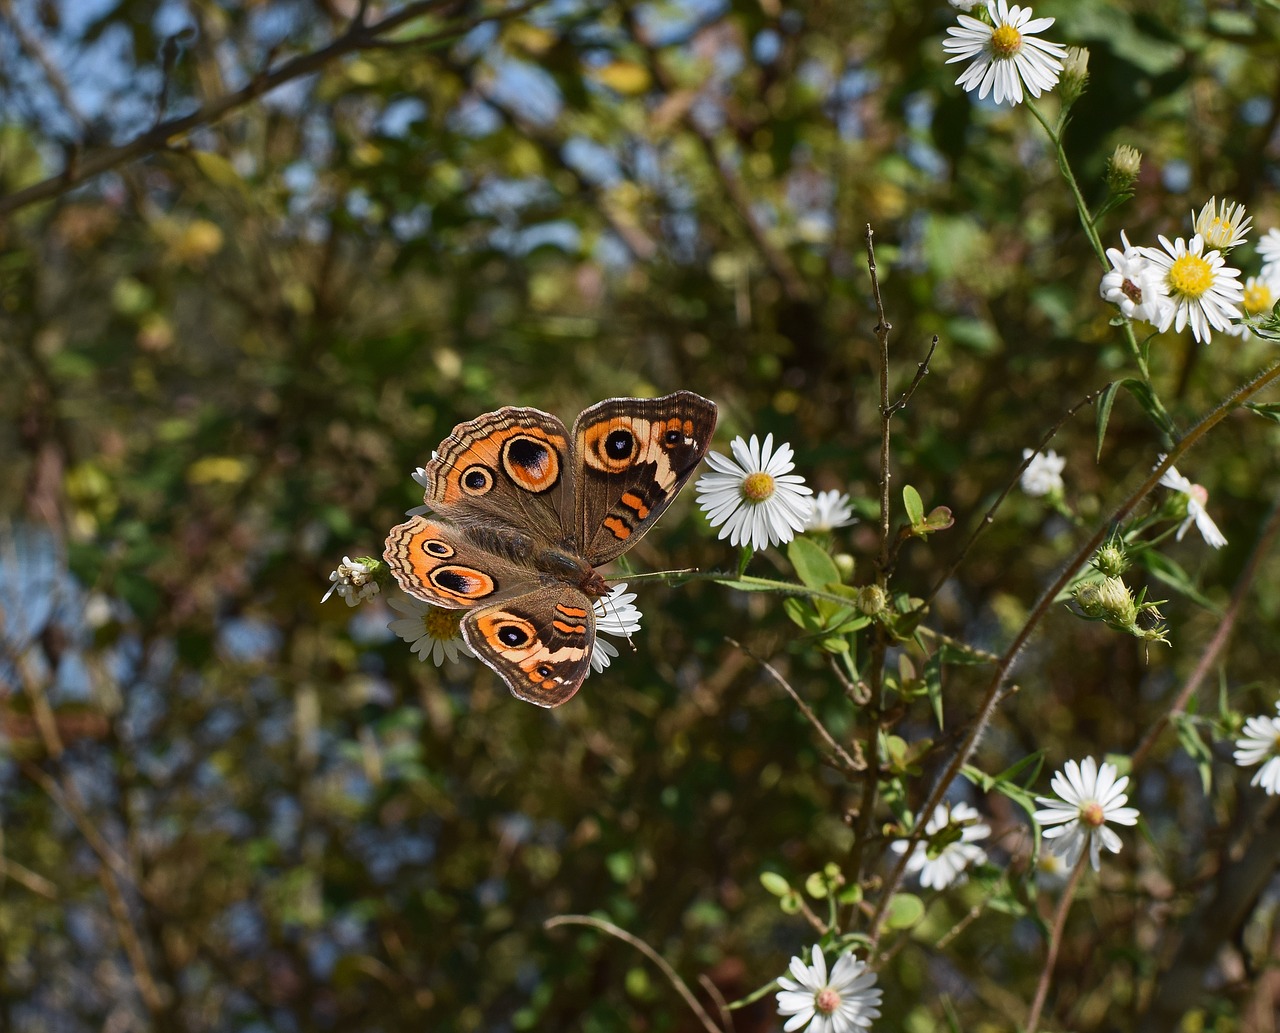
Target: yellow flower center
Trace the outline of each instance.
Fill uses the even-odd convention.
[[[1022,43],[1022,37],[1018,30],[1011,25],[1002,24],[993,31],[990,44],[993,55],[998,58],[1011,58],[1020,51]]]
[[[770,474],[763,472],[755,472],[744,478],[741,484],[740,490],[743,498],[747,501],[756,504],[763,502],[773,495],[775,488],[774,478]]]
[[[1095,828],[1103,825],[1105,820],[1104,808],[1096,801],[1091,801],[1080,808],[1080,820],[1085,824]]]
[[[1275,304],[1276,299],[1270,287],[1264,282],[1256,281],[1244,288],[1243,306],[1248,314],[1253,315],[1270,312]]]
[[[461,617],[464,611],[434,607],[430,607],[422,617],[422,622],[425,633],[430,637],[439,641],[447,641],[459,636],[459,628]]]
[[[1187,254],[1175,259],[1167,275],[1168,286],[1172,293],[1192,299],[1198,299],[1213,286],[1213,269],[1206,260],[1196,255]]]
[[[842,1002],[838,993],[829,987],[825,987],[815,995],[815,1007],[818,1012],[827,1015],[834,1013]]]

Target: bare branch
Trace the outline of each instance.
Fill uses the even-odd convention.
[[[453,0],[420,0],[406,6],[370,26],[356,21],[339,37],[323,48],[298,57],[273,70],[264,70],[241,88],[207,103],[192,113],[162,122],[127,143],[94,151],[68,163],[61,173],[0,198],[0,218],[29,205],[58,196],[99,175],[149,154],[169,149],[175,139],[193,130],[216,122],[285,83],[319,71],[341,56],[376,46],[381,38],[407,22],[448,4]],[[523,4],[504,10],[478,16],[415,41],[416,46],[425,47],[463,36],[480,23],[517,17],[547,0],[530,0]]]

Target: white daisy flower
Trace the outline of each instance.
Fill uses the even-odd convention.
[[[475,656],[473,651],[460,636],[459,624],[464,611],[437,607],[403,594],[397,594],[387,601],[395,611],[404,615],[388,624],[388,629],[410,644],[412,651],[424,662],[429,659],[439,668],[446,660],[453,664],[462,656]]]
[[[980,4],[985,4],[986,0],[948,0],[952,7],[964,12],[968,12]]]
[[[993,25],[963,14],[958,16],[959,26],[947,28],[948,39],[943,42],[943,49],[953,55],[946,63],[974,59],[955,82],[969,92],[977,90],[980,101],[992,91],[995,103],[1022,103],[1024,86],[1033,98],[1054,87],[1058,81],[1067,49],[1059,44],[1040,40],[1033,35],[1053,25],[1054,18],[1033,19],[1031,7],[1009,6],[1006,0],[989,0],[987,7]]]
[[[821,491],[811,500],[808,514],[803,530],[825,532],[857,522],[852,512],[849,495],[835,490]]]
[[[1037,884],[1047,888],[1059,888],[1064,885],[1070,873],[1070,869],[1061,855],[1054,853],[1047,841],[1043,839],[1036,860],[1035,877]]]
[[[1280,229],[1272,228],[1258,240],[1257,249],[1258,255],[1262,262],[1261,277],[1266,280],[1274,282],[1280,279]]]
[[[1233,324],[1229,332],[1234,335],[1244,338],[1251,337],[1250,320],[1269,317],[1276,303],[1280,298],[1280,276],[1267,277],[1251,276],[1244,282],[1242,306],[1244,313],[1244,318],[1241,322]],[[1280,267],[1275,271],[1280,275]]]
[[[1145,256],[1160,268],[1172,305],[1164,310],[1158,327],[1162,332],[1172,325],[1179,333],[1190,323],[1196,342],[1209,343],[1212,330],[1230,331],[1232,319],[1239,319],[1242,313],[1236,306],[1243,298],[1243,290],[1239,282],[1240,271],[1227,266],[1219,250],[1204,251],[1204,238],[1197,234],[1188,242],[1181,237],[1172,242],[1161,234],[1158,238],[1164,250],[1147,246],[1142,249]]]
[[[988,838],[991,832],[990,827],[980,821],[981,814],[973,807],[964,802],[953,805],[939,803],[925,827],[925,838],[917,842],[906,866],[906,875],[918,874],[921,887],[941,890],[966,880],[965,868],[984,863],[987,857],[985,851],[975,842]],[[951,838],[940,848],[932,847],[931,840],[949,826],[961,829],[959,839]],[[905,853],[908,843],[905,839],[891,843],[891,849],[898,854]]]
[[[1051,841],[1050,849],[1061,856],[1068,867],[1074,867],[1087,846],[1092,867],[1099,871],[1101,847],[1118,854],[1122,847],[1121,839],[1106,823],[1111,822],[1124,825],[1135,825],[1139,815],[1137,809],[1123,806],[1128,798],[1123,791],[1129,783],[1129,776],[1119,777],[1116,766],[1104,762],[1100,767],[1091,755],[1079,763],[1070,759],[1053,778],[1050,786],[1060,799],[1037,796],[1036,801],[1046,806],[1034,813],[1035,820],[1045,826],[1044,838]]]
[[[599,638],[601,633],[623,637],[627,637],[640,630],[641,611],[633,604],[637,594],[626,592],[627,584],[623,582],[614,586],[607,596],[594,601],[597,636],[594,641],[590,661],[592,669],[597,672],[603,671],[619,654],[616,646]]]
[[[723,525],[717,537],[722,540],[728,537],[732,546],[749,545],[757,551],[774,544],[790,542],[796,532],[804,531],[811,504],[808,498],[813,492],[799,475],[791,474],[793,451],[789,443],[781,443],[774,452],[772,434],[767,435],[762,447],[753,433],[749,444],[740,436],[730,442],[734,460],[712,451],[705,458],[712,471],[701,476],[696,485],[698,502],[713,528]]]
[[[1226,253],[1233,247],[1245,241],[1247,231],[1251,228],[1252,218],[1246,216],[1245,206],[1241,203],[1229,204],[1225,198],[1219,208],[1214,196],[1198,213],[1192,212],[1195,233],[1204,239],[1206,247]]]
[[[1023,491],[1030,496],[1039,497],[1063,492],[1064,486],[1061,474],[1065,466],[1065,459],[1051,449],[1044,453],[1035,453],[1030,449],[1023,449],[1023,460],[1034,456],[1022,475],[1019,483]]]
[[[1193,522],[1206,542],[1215,549],[1223,547],[1227,544],[1227,540],[1207,512],[1205,505],[1208,499],[1208,491],[1202,486],[1194,483],[1177,471],[1176,467],[1170,467],[1160,478],[1159,484],[1178,492],[1184,496],[1187,515],[1176,533],[1176,539],[1181,541]],[[1157,466],[1166,457],[1162,454],[1158,456]]]
[[[828,979],[825,959],[820,947],[816,945],[812,948],[813,965],[806,965],[800,957],[792,957],[789,968],[791,978],[779,977],[778,983],[782,988],[777,994],[778,1014],[790,1017],[783,1027],[785,1033],[807,1028],[810,1033],[853,1033],[860,1027],[869,1027],[872,1021],[880,1016],[879,1007],[883,992],[875,986],[877,976],[850,952],[844,952],[836,962]]]
[[[348,556],[344,556],[343,562],[329,575],[330,587],[322,598],[322,603],[327,601],[336,591],[349,607],[353,607],[363,600],[376,596],[380,590],[380,584],[375,578],[376,573],[381,564],[373,558],[363,557],[353,560]]]
[[[1164,317],[1166,309],[1172,311],[1173,303],[1169,297],[1163,270],[1148,259],[1141,248],[1130,244],[1124,231],[1120,235],[1124,250],[1108,248],[1106,254],[1113,267],[1101,280],[1100,293],[1105,300],[1118,306],[1125,318],[1141,320],[1158,326]]]
[[[1251,780],[1251,785],[1261,785],[1268,795],[1280,795],[1280,702],[1276,702],[1277,717],[1251,716],[1244,725],[1242,738],[1237,740],[1233,758],[1238,765],[1244,767],[1265,762]]]

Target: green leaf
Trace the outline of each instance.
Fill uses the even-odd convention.
[[[1269,403],[1265,404],[1245,403],[1244,407],[1265,418],[1276,422],[1280,422],[1280,403]]]
[[[835,562],[826,551],[809,539],[800,536],[791,542],[788,548],[788,556],[800,579],[808,588],[821,589],[828,585],[840,582],[841,578]]]
[[[1135,559],[1138,565],[1145,569],[1155,578],[1215,615],[1221,615],[1221,608],[1197,589],[1192,583],[1189,574],[1173,560],[1154,549],[1144,549],[1136,553]]]
[[[759,876],[762,886],[772,895],[781,898],[792,892],[789,883],[780,874],[770,871],[764,871]]]
[[[1201,736],[1195,719],[1185,714],[1173,714],[1172,719],[1180,744],[1195,764],[1200,775],[1203,790],[1207,795],[1212,789],[1212,752]]]
[[[1120,383],[1113,381],[1104,386],[1098,398],[1096,416],[1096,433],[1097,439],[1095,460],[1100,460],[1106,430],[1116,395],[1120,387]]]
[[[1154,424],[1171,437],[1176,437],[1176,429],[1172,424],[1168,416],[1163,410],[1151,387],[1143,381],[1131,377],[1121,382],[1122,386],[1133,396]]]
[[[903,501],[909,521],[913,528],[921,524],[924,518],[924,510],[921,497],[916,489],[908,483],[903,490]]]
[[[806,892],[812,897],[816,899],[823,899],[828,896],[830,888],[828,881],[822,872],[816,872],[809,875],[806,880],[805,885]]]
[[[913,894],[905,893],[899,893],[894,896],[890,903],[885,915],[886,925],[891,929],[907,929],[918,923],[924,915],[925,908],[922,900]]]

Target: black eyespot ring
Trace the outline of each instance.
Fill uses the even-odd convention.
[[[634,436],[628,430],[615,430],[608,435],[605,441],[605,452],[610,459],[619,460],[628,458],[632,453],[634,446]]]
[[[441,558],[448,558],[454,556],[454,549],[441,540],[429,540],[424,543],[423,548],[425,552],[434,557]]]
[[[513,625],[506,625],[499,628],[497,636],[503,644],[509,647],[517,647],[526,644],[529,640],[528,634],[522,629]]]
[[[683,434],[677,430],[668,430],[664,437],[666,445],[674,446],[680,444],[683,440]]]
[[[489,470],[482,466],[474,466],[463,472],[461,480],[462,486],[468,491],[475,494],[480,494],[488,491],[493,486],[493,477]]]
[[[550,677],[553,673],[553,668],[546,665],[541,665],[536,669],[536,673],[541,677],[545,678]]]

